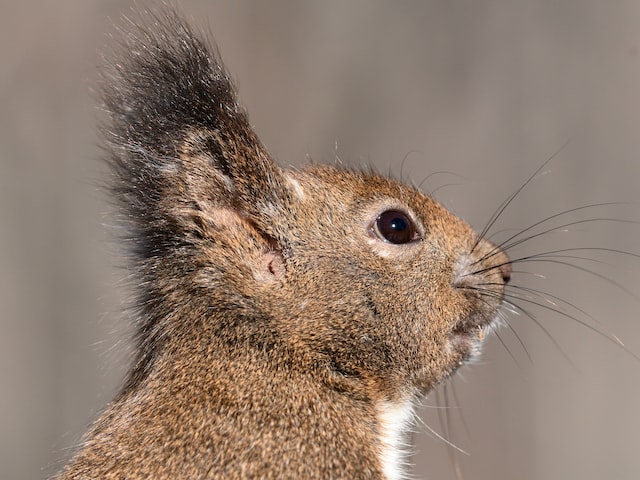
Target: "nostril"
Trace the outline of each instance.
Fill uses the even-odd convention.
[[[507,262],[502,263],[499,267],[500,272],[502,276],[502,278],[505,284],[509,282],[511,278],[512,270],[511,263],[507,261]]]

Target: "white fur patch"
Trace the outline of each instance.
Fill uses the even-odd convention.
[[[407,445],[405,437],[409,429],[410,423],[414,415],[414,408],[412,402],[408,401],[398,403],[382,402],[378,408],[378,420],[379,420],[382,449],[380,458],[385,476],[388,480],[399,480],[407,478],[405,458],[407,454],[405,448]]]
[[[298,199],[303,200],[305,196],[304,191],[302,187],[298,181],[291,176],[287,174],[287,179],[289,183],[292,187],[298,198]]]
[[[375,238],[367,238],[367,242],[371,247],[375,254],[383,258],[387,258],[391,256],[394,245],[390,246],[379,240]]]

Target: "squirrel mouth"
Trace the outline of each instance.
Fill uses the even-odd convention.
[[[493,322],[498,316],[473,315],[475,316],[467,317],[458,322],[452,330],[450,336],[450,340],[452,347],[456,350],[461,352],[466,356],[471,355],[474,351],[484,339]]]

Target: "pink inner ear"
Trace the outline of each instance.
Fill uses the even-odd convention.
[[[257,245],[252,242],[250,243],[259,249],[263,252],[256,252],[255,250],[248,255],[244,257],[241,261],[248,263],[253,272],[254,277],[258,282],[269,283],[279,281],[285,278],[286,274],[286,270],[284,260],[276,240],[264,232],[260,232],[256,224],[242,212],[231,208],[216,208],[209,206],[204,206],[202,209],[208,211],[209,220],[218,226],[227,226],[230,230],[227,234],[234,232],[239,233],[243,238],[247,235],[252,236],[260,236],[264,243],[260,242]]]
[[[260,280],[267,282],[271,282],[281,280],[285,277],[286,271],[283,258],[280,253],[271,251],[263,255],[261,259],[261,271]]]

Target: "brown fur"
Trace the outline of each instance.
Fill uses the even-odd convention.
[[[135,53],[117,61],[105,94],[105,104],[112,117],[106,132],[115,179],[113,190],[131,230],[134,268],[139,276],[138,356],[125,386],[86,435],[83,445],[57,479],[288,478],[383,478],[381,405],[404,403],[423,395],[470,357],[483,329],[495,318],[509,274],[508,258],[432,199],[413,188],[379,175],[325,166],[310,167],[300,171],[285,170],[275,164],[252,131],[217,56],[172,14],[128,37],[127,49]],[[398,246],[379,237],[374,226],[381,212],[400,209],[414,220],[420,239]]]

